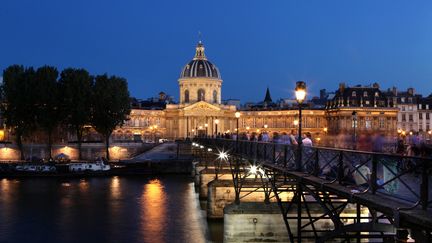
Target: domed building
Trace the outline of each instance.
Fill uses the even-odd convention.
[[[206,58],[204,46],[201,41],[197,45],[194,59],[184,66],[179,78],[180,102],[182,104],[188,104],[203,101],[214,104],[221,104],[221,89],[222,81],[220,73],[217,67]]]
[[[226,132],[231,133],[235,132],[237,124],[235,116],[236,106],[222,104],[222,82],[221,73],[215,64],[207,59],[204,44],[200,41],[196,45],[194,58],[186,63],[181,70],[178,81],[179,89],[179,104],[168,104],[162,109],[132,109],[130,118],[123,127],[117,129],[113,136],[113,140],[126,140],[130,139],[147,141],[162,138],[174,139],[208,135],[222,134]],[[239,122],[239,132],[248,134],[266,132],[271,134],[276,133],[289,132],[296,128],[293,121],[297,119],[298,110],[281,110],[271,109],[242,110]],[[317,134],[325,127],[324,110],[304,111],[303,117],[304,121],[303,125],[305,130]],[[265,101],[271,102],[269,92]]]

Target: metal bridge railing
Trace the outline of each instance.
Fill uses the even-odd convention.
[[[285,171],[300,171],[308,175],[319,177],[327,180],[331,183],[339,183],[351,188],[354,193],[363,193],[382,194],[400,200],[412,203],[412,208],[420,205],[425,210],[432,207],[432,189],[432,177],[431,166],[432,158],[402,156],[394,154],[380,153],[351,150],[320,147],[303,147],[300,151],[297,146],[274,143],[238,140],[199,138],[200,142],[230,151],[248,159],[266,165],[272,164]],[[296,165],[299,159],[301,160],[299,169]]]

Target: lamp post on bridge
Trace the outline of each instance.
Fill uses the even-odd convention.
[[[299,117],[298,126],[299,124],[298,133],[298,153],[296,166],[296,170],[299,171],[301,170],[301,164],[302,158],[301,160],[302,150],[302,105],[306,97],[306,83],[302,81],[298,81],[296,84],[295,92],[296,100],[298,104],[299,112]]]
[[[357,118],[357,113],[358,112],[354,111],[352,113],[353,130],[354,134],[353,135],[353,149],[356,150],[357,148],[357,136],[356,132],[357,122],[358,116]]]
[[[236,112],[235,114],[236,120],[236,150],[238,153],[238,149],[239,133],[239,119],[241,115],[240,112]]]

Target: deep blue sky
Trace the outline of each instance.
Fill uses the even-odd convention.
[[[127,78],[131,95],[141,98],[153,96],[161,90],[178,97],[177,79],[182,68],[193,56],[200,30],[208,58],[219,67],[224,81],[222,93],[223,98],[240,98],[242,102],[263,100],[266,86],[270,87],[273,99],[291,96],[296,80],[306,80],[311,93],[317,95],[320,88],[336,90],[340,81],[351,85],[378,82],[385,88],[395,85],[402,89],[412,86],[425,95],[432,93],[432,1],[400,1],[390,0],[336,1],[280,0],[264,1],[242,0],[213,1],[159,0],[155,1],[125,0],[2,0],[0,7],[0,70],[11,64],[38,66],[47,64],[56,66],[60,69],[71,66],[87,68],[93,74],[105,73],[118,75]]]

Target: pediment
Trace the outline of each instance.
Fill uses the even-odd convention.
[[[210,104],[204,101],[201,101],[197,102],[184,108],[184,111],[200,111],[204,112],[219,111],[221,110],[221,108],[217,106]]]

